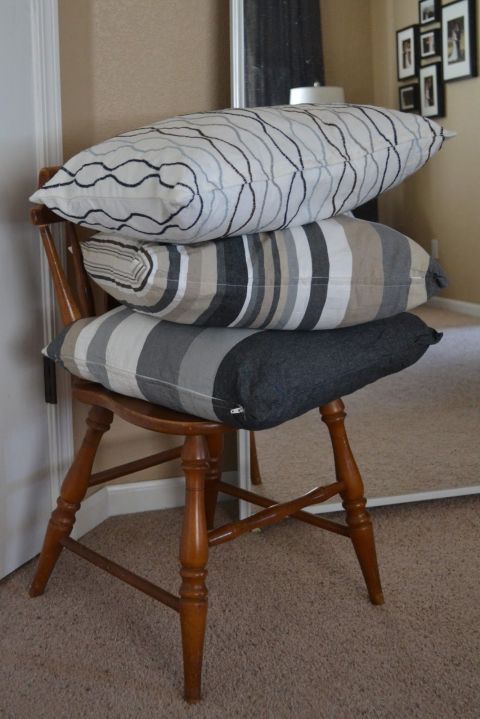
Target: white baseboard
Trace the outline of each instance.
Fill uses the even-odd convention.
[[[428,305],[440,309],[448,310],[477,318],[480,318],[480,303],[475,303],[467,302],[441,297],[435,297],[429,300]]]
[[[78,513],[72,536],[77,539],[93,529],[109,517],[125,514],[165,509],[183,506],[184,502],[184,477],[175,477],[166,479],[110,485],[106,485],[86,499]],[[222,476],[223,480],[232,484],[238,484],[238,476],[236,471],[224,472]],[[219,502],[230,499],[224,495],[219,495]]]
[[[407,494],[368,498],[367,495],[367,507],[369,508],[393,505],[406,503],[410,503],[465,496],[480,494],[480,485],[473,485],[466,487],[418,492]],[[311,507],[305,508],[305,511],[314,514],[320,514],[344,511],[341,502],[328,502],[328,503],[312,505]]]

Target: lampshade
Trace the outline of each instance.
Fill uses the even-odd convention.
[[[321,104],[344,103],[345,99],[344,91],[342,87],[315,85],[313,86],[291,88],[290,93],[290,104],[313,103]]]

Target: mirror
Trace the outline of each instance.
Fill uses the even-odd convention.
[[[345,398],[349,437],[365,483],[370,506],[479,493],[480,457],[480,297],[476,303],[456,299],[461,274],[455,254],[446,247],[439,257],[454,285],[447,297],[435,298],[415,311],[426,323],[445,333],[443,339],[412,367],[383,379]],[[312,84],[316,80],[345,86],[347,101],[359,101],[359,83],[352,82],[361,60],[350,52],[351,74],[348,70],[348,53],[339,52],[338,43],[350,33],[350,39],[362,32],[358,14],[351,22],[359,27],[346,26],[346,7],[327,0],[291,0],[288,4],[267,0],[231,0],[232,104],[236,107],[287,103],[289,87]],[[331,480],[334,467],[327,432],[316,409],[281,426],[255,434],[262,483],[254,490],[281,501]],[[430,242],[437,222],[435,205],[443,189],[424,170],[380,200],[379,220],[409,234],[410,225],[414,230],[410,235],[430,252]],[[398,90],[394,64],[395,27],[387,25],[394,17],[385,12],[371,19],[365,18],[373,37],[381,29],[390,34],[379,36],[372,51],[370,39],[364,40],[365,66],[370,63],[370,75],[364,77],[362,102],[398,108]],[[250,486],[248,433],[241,432],[239,442],[240,481],[246,488]],[[475,202],[469,196],[468,177],[460,194],[462,226],[468,233],[468,217],[473,222]],[[320,6],[329,24],[325,47],[329,60],[325,78],[321,47]],[[432,172],[448,173],[455,149],[446,147]],[[462,117],[458,111],[440,122],[455,130]],[[341,506],[334,500],[328,505],[309,508],[313,512],[338,510]],[[401,12],[417,13],[417,2],[402,3]],[[432,194],[431,204],[421,206],[417,198]],[[351,13],[361,13],[360,5],[351,0]],[[293,28],[289,41],[285,39],[289,23]],[[416,21],[405,16],[404,25]],[[480,104],[474,107],[480,115]]]

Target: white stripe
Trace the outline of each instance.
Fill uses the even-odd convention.
[[[91,373],[88,368],[86,362],[87,354],[90,344],[98,330],[105,321],[109,320],[111,316],[125,310],[125,309],[122,305],[92,321],[81,330],[76,341],[73,354],[76,363],[81,362],[82,378],[97,381],[95,377]]]
[[[305,315],[311,292],[311,281],[305,281],[306,278],[311,278],[312,274],[312,261],[310,249],[306,233],[302,227],[291,227],[290,231],[294,241],[295,245],[298,263],[298,284],[294,307],[289,319],[283,329],[286,330],[295,330],[301,322]]]
[[[154,327],[158,325],[158,320],[138,313],[132,313],[114,329],[108,341],[106,352],[106,370],[110,386],[114,391],[131,396],[145,398],[138,385],[136,374],[139,357],[143,349],[148,336]],[[120,368],[120,372],[114,370]]]
[[[325,238],[329,261],[329,277],[325,305],[320,319],[314,329],[338,327],[344,318],[350,298],[350,291],[346,292],[347,283],[351,286],[353,259],[345,231],[341,224],[332,219],[322,222],[322,230]]]
[[[240,312],[237,317],[229,326],[234,327],[240,323],[248,308],[251,299],[253,282],[253,270],[248,243],[247,236],[243,234],[242,238],[243,242],[248,275],[247,282],[247,289],[245,301]]]

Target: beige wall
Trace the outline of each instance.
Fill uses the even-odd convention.
[[[223,107],[229,105],[229,31],[228,2],[224,0],[59,0],[61,53],[62,99],[65,143],[64,148],[67,157],[88,145],[144,123],[179,114]]]
[[[320,0],[326,84],[343,86],[345,90],[346,101],[356,103],[373,103],[373,72],[371,38],[370,0]]]
[[[66,158],[85,147],[122,131],[172,115],[229,106],[229,21],[227,0],[59,0],[60,37],[64,154]],[[116,419],[113,430],[105,436],[98,459],[99,468],[135,458],[175,444],[179,440],[163,438],[136,428]],[[179,468],[170,464],[134,475],[137,480],[179,475]],[[85,413],[83,407],[75,407],[75,434],[77,445],[83,434]],[[227,466],[233,464],[233,451],[230,451]]]
[[[431,160],[425,168],[408,180],[400,187],[385,195],[381,202],[381,219],[405,231],[429,250],[432,237],[439,240],[440,260],[450,278],[450,286],[444,295],[453,299],[480,303],[480,241],[478,228],[480,175],[480,144],[478,140],[478,129],[480,118],[480,77],[445,84],[447,116],[439,121],[447,128],[457,131],[458,136],[446,143],[442,151]],[[397,107],[397,91],[395,49],[395,30],[418,21],[418,0],[371,0],[372,36],[375,103]]]

